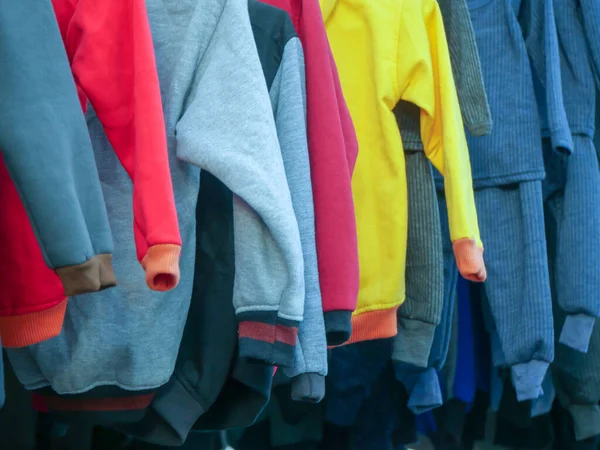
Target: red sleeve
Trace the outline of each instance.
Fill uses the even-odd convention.
[[[138,258],[146,271],[146,281],[151,289],[166,290],[173,288],[179,280],[179,256],[181,243],[169,167],[164,120],[152,40],[144,0],[52,0],[83,105],[89,99],[118,158],[133,182],[134,232]]]
[[[358,147],[353,125],[342,92],[336,68],[327,37],[318,0],[304,0],[297,30],[303,43],[306,65],[308,139],[315,207],[316,237],[319,271],[328,340],[329,345],[339,344],[349,338],[350,326],[350,312],[355,311],[358,294],[359,274],[356,221],[351,186],[351,179]]]

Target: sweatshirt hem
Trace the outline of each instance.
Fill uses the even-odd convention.
[[[3,346],[9,348],[15,348],[24,347],[42,342],[59,335],[62,329],[68,298],[64,298],[60,302],[49,308],[21,315],[0,317],[0,334]]]
[[[102,393],[114,392],[119,394],[115,396],[99,396],[92,392],[75,395],[64,395],[52,394],[52,388],[44,388],[34,393],[44,405],[48,411],[71,422],[84,423],[92,423],[96,425],[108,425],[122,423],[137,422],[143,418],[155,395],[156,391],[139,391],[133,392],[123,391],[113,386],[105,386]]]
[[[108,288],[116,286],[116,277],[112,265],[112,254],[101,254],[94,256],[85,262],[81,264],[56,268],[55,270],[63,285],[66,297],[99,291]]]
[[[330,346],[334,346],[341,345],[349,339],[352,333],[352,311],[336,310],[338,311],[330,311],[324,312],[324,319],[327,344]]]
[[[248,311],[237,314],[238,326],[239,352],[240,357],[286,368],[293,368],[295,360],[295,351],[298,335],[299,321],[285,319],[279,316],[277,311]]]
[[[399,305],[387,309],[371,311],[352,316],[352,335],[346,344],[350,344],[370,340],[390,338],[397,334],[397,312]]]

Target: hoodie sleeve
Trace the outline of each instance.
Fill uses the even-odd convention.
[[[116,281],[111,263],[113,245],[106,209],[88,132],[77,98],[76,90],[50,1],[46,0],[22,0],[9,7],[0,8],[0,56],[3,66],[0,77],[0,146],[5,163],[25,208],[46,264],[57,272],[68,295],[92,292],[115,285]],[[0,214],[11,214],[3,210]]]
[[[553,0],[523,0],[518,18],[522,29],[526,47],[537,82],[542,86],[541,95],[546,106],[549,131],[553,147],[565,149],[569,152],[573,152],[573,142],[564,105],[561,75],[559,47],[554,11]]]
[[[303,256],[298,226],[293,208],[274,122],[272,108],[250,25],[247,0],[227,0],[208,47],[199,62],[187,109],[176,127],[178,157],[212,173],[234,193],[234,223],[235,261],[234,304],[239,324],[239,355],[285,367],[292,366],[299,324],[303,317],[305,292]]]
[[[54,0],[54,6],[83,106],[90,101],[118,158],[133,182],[134,232],[138,258],[145,270],[147,284],[152,289],[162,291],[175,287],[179,279],[179,257],[181,244],[169,167],[164,120],[153,47],[144,0],[113,1],[109,0]]]
[[[351,314],[355,309],[358,296],[359,276],[357,233],[351,181],[358,150],[358,146],[353,124],[342,91],[336,67],[327,37],[318,0],[303,0],[298,30],[303,45],[306,64],[307,112],[308,141],[315,210],[317,251],[322,301],[328,345],[340,345],[350,338],[351,330]]]
[[[305,72],[302,45],[297,37],[288,41],[284,49],[281,62],[270,90],[271,101],[287,179],[289,185],[293,207],[299,228],[304,261],[305,299],[303,321],[300,325],[294,367],[283,372],[292,379],[292,396],[297,400],[320,401],[324,394],[324,377],[327,372],[327,351],[317,259],[313,197],[310,173],[306,127],[306,115]]]
[[[457,264],[462,276],[473,281],[485,281],[486,273],[483,258],[483,245],[480,238],[472,184],[470,161],[450,60],[443,23],[439,8],[435,0],[404,1],[399,22],[398,41],[397,81],[398,98],[412,103],[421,108],[421,135],[425,152],[428,158],[444,177],[444,188],[448,207],[450,232]]]

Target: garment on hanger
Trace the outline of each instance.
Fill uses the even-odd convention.
[[[360,147],[369,151],[368,156],[359,156],[353,179],[353,189],[357,214],[361,268],[361,284],[358,306],[353,319],[353,342],[394,336],[397,332],[396,311],[405,298],[404,280],[407,226],[405,167],[402,144],[392,110],[400,99],[410,101],[422,108],[421,129],[428,157],[440,170],[445,171],[451,223],[451,232],[460,269],[468,276],[484,279],[485,273],[470,180],[468,154],[440,13],[436,3],[427,1],[396,3],[360,3],[360,18],[354,16],[354,4],[345,0],[322,0],[321,5],[330,42],[339,71],[343,90],[354,120]],[[357,65],[367,68],[357,77],[354,69]],[[377,32],[378,38],[369,37]]]
[[[137,256],[145,272],[146,282],[151,289],[162,291],[174,288],[179,280],[179,259],[181,243],[169,166],[161,97],[151,36],[145,7],[139,3],[114,3],[110,1],[70,0],[53,0],[53,6],[77,86],[82,108],[86,111],[89,100],[114,152],[133,183],[133,225]]]
[[[348,340],[351,332],[351,315],[356,307],[359,285],[359,275],[356,222],[352,192],[351,180],[358,152],[358,146],[355,130],[341,88],[337,70],[328,41],[318,0],[261,0],[288,12],[302,44],[306,63],[306,81],[308,145],[310,159],[315,211],[315,226],[319,275],[328,345],[339,345]]]
[[[406,300],[398,310],[398,332],[394,339],[394,348],[391,359],[420,367],[426,367],[434,337],[435,329],[441,322],[444,294],[444,271],[443,250],[440,217],[432,168],[424,153],[405,150],[405,160],[408,202],[408,227],[405,282],[406,282]],[[398,119],[399,106],[394,109]]]
[[[306,126],[306,90],[303,49],[287,12],[255,0],[249,0],[249,12],[254,36],[270,96],[285,169],[294,209],[300,232],[304,261],[305,296],[303,320],[300,325],[294,361],[289,369],[283,369],[293,380],[292,394],[297,400],[320,401],[324,395],[325,383],[324,377],[327,373],[327,349],[317,259],[313,197],[311,185]]]
[[[246,0],[215,0],[199,10],[196,1],[178,2],[167,9],[162,1],[147,2],[156,50],[159,76],[164,93],[169,155],[179,222],[185,242],[181,257],[182,281],[176,289],[163,293],[150,292],[140,280],[143,276],[136,262],[133,236],[129,225],[132,215],[130,205],[131,187],[100,129],[99,121],[90,116],[90,128],[116,245],[115,270],[124,283],[119,287],[97,294],[95,298],[73,297],[60,337],[24,349],[13,349],[10,358],[20,380],[26,387],[47,394],[46,402],[51,410],[72,411],[82,420],[87,415],[112,422],[138,421],[153,397],[155,389],[167,383],[173,371],[192,291],[195,250],[195,212],[199,186],[199,167],[211,172],[239,196],[237,217],[234,202],[234,219],[249,233],[260,230],[254,237],[269,254],[268,262],[287,269],[270,271],[263,267],[243,265],[246,274],[237,268],[233,291],[244,292],[243,277],[253,278],[252,287],[264,280],[264,290],[241,296],[264,310],[281,302],[280,313],[291,319],[302,315],[303,278],[296,279],[294,274],[302,273],[302,261],[298,231],[287,186],[268,95],[253,41]],[[260,334],[243,336],[239,341],[240,348],[246,345],[245,340],[264,337]],[[254,252],[236,245],[235,253]],[[111,409],[122,413],[118,419]],[[234,72],[222,68],[236,66]]]
[[[23,2],[0,13],[2,25],[2,62],[6,69],[0,76],[0,93],[2,97],[0,141],[5,167],[4,172],[9,173],[20,196],[20,204],[6,178],[2,176],[2,248],[11,252],[11,259],[2,274],[11,275],[10,283],[24,284],[22,270],[41,272],[45,281],[49,277],[40,266],[44,263],[57,274],[67,294],[95,291],[116,284],[110,261],[113,247],[108,220],[87,131],[77,100],[75,87],[50,1],[46,0],[35,5]],[[29,303],[11,302],[9,306],[2,300],[2,316],[19,316],[54,307],[65,300],[65,292],[54,292],[60,298],[26,299]],[[60,312],[35,318],[50,330],[39,338],[46,338],[59,332],[62,318]],[[15,223],[7,223],[5,216],[9,208],[15,215],[9,219]],[[31,317],[23,317],[22,328],[29,327]],[[23,251],[13,254],[12,250],[21,246]],[[23,209],[32,222],[26,223]],[[36,252],[34,236],[40,248]],[[29,284],[38,281],[28,277]]]

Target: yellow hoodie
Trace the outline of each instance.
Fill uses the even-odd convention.
[[[449,216],[449,225],[458,267],[462,275],[475,281],[483,281],[486,275],[482,256],[483,248],[479,234],[472,184],[470,162],[441,14],[436,0],[320,0],[327,32],[338,69],[344,94],[354,122],[359,143],[359,153],[352,181],[357,220],[360,268],[360,290],[357,308],[353,316],[353,333],[350,342],[390,337],[397,333],[396,311],[405,299],[405,274],[407,231],[407,188],[403,147],[393,109],[400,100],[412,102],[421,108],[421,135],[427,157],[443,175]]]

